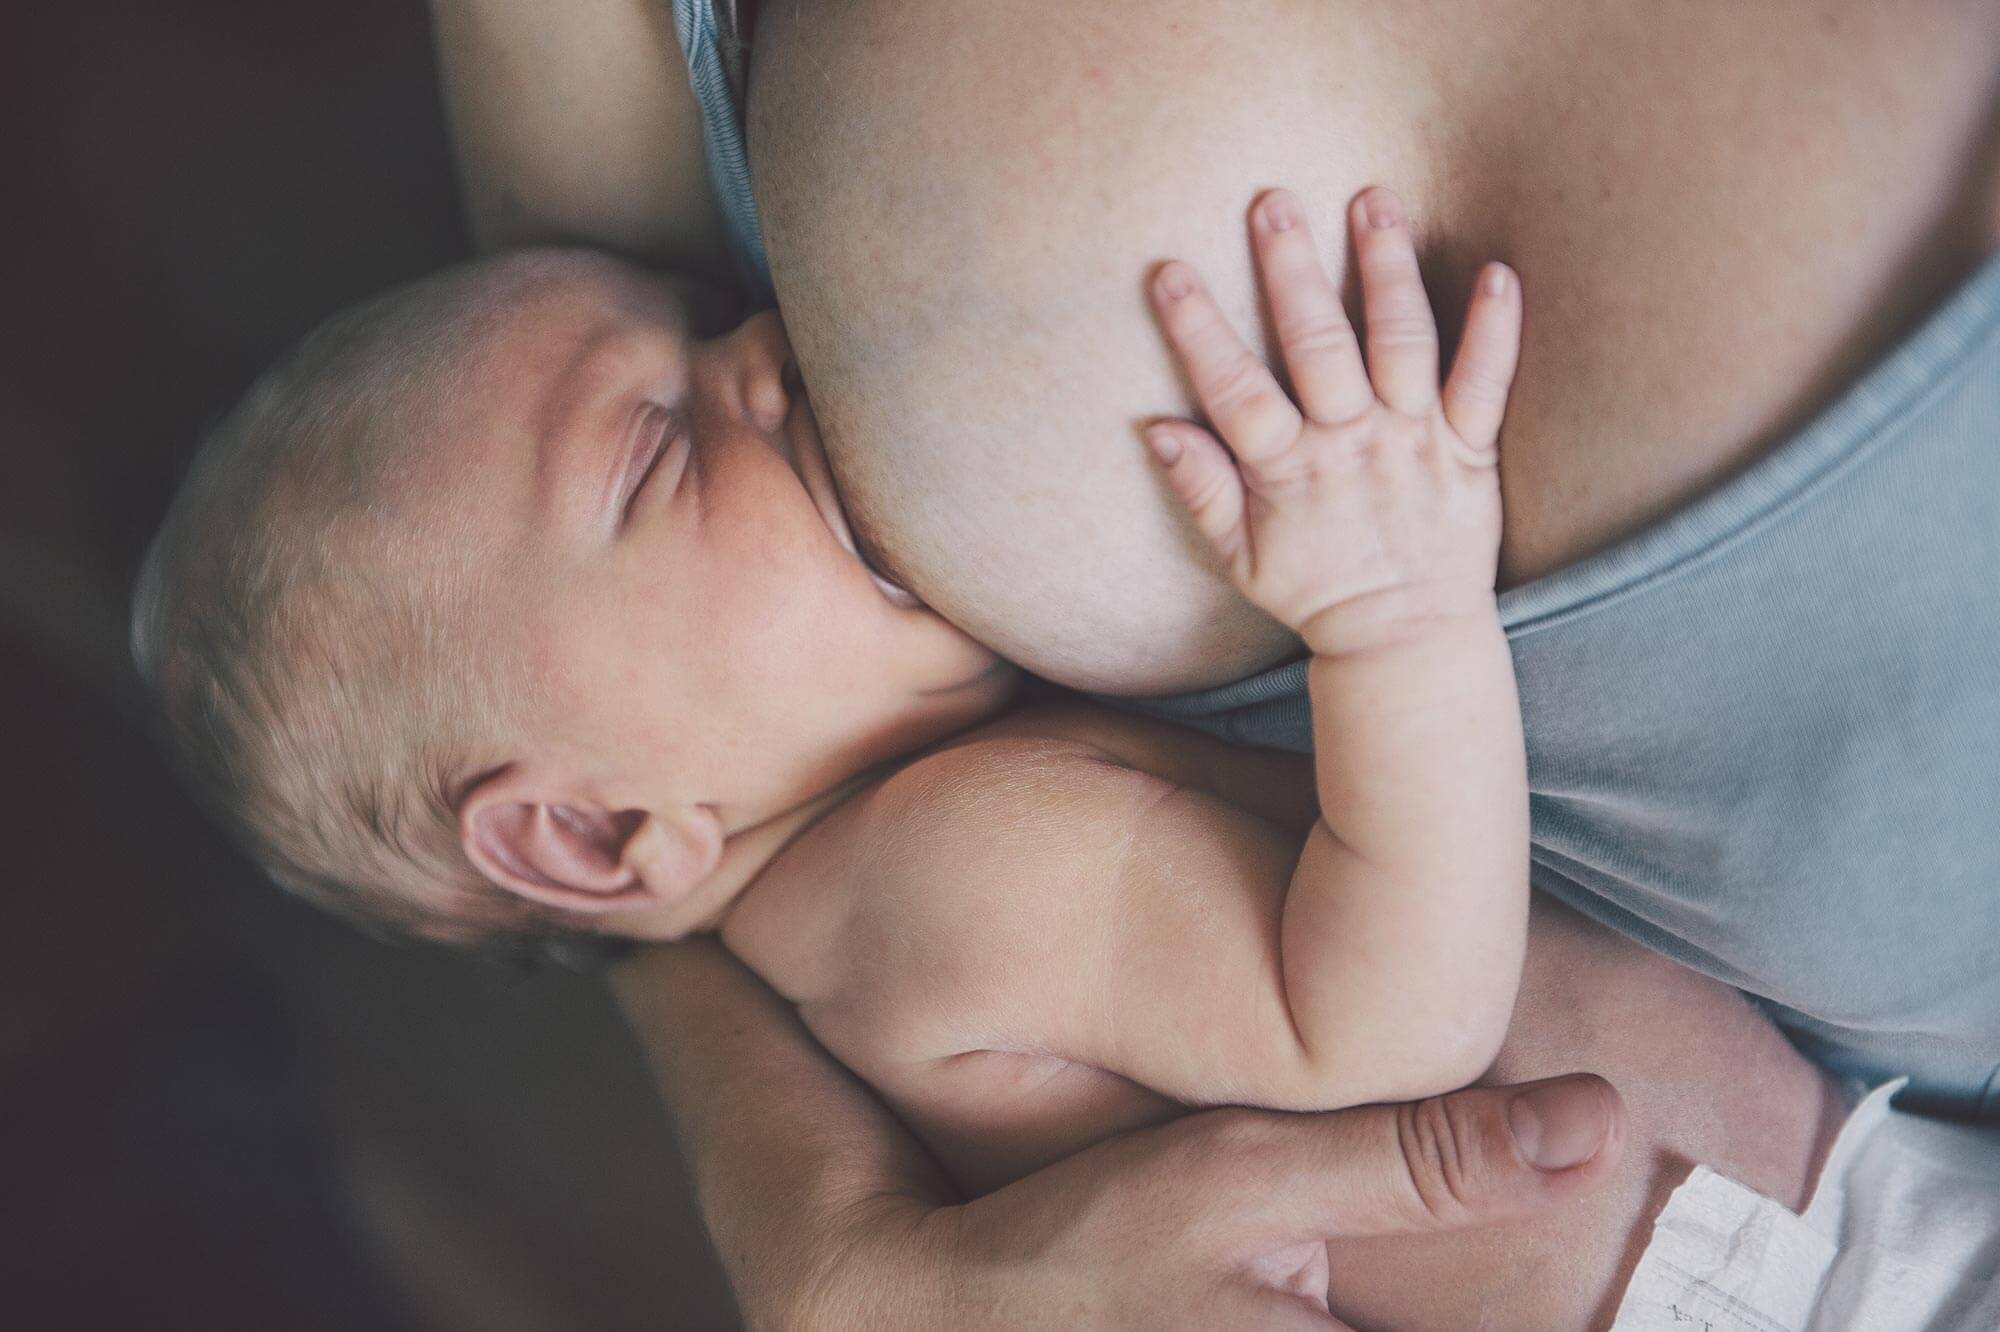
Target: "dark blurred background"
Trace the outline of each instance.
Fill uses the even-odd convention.
[[[416,0],[358,0],[332,7],[233,0],[67,0],[0,6],[0,106],[8,102],[0,297],[0,828],[10,870],[0,954],[0,1323],[19,1328],[540,1329],[706,1328],[734,1323],[649,1082],[602,985],[582,977],[509,978],[464,960],[368,942],[266,887],[173,786],[146,740],[124,645],[125,585],[198,434],[284,345],[339,305],[465,253],[423,6]]]

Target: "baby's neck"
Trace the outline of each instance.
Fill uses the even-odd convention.
[[[763,952],[776,943],[764,937],[767,933],[783,934],[792,927],[791,913],[834,911],[845,890],[848,870],[869,847],[855,829],[870,794],[899,772],[928,757],[950,750],[1021,720],[1023,709],[1010,708],[865,771],[787,812],[730,837],[720,865],[698,891],[703,903],[689,932],[715,930],[738,956],[751,961],[747,946]]]
[[[806,807],[781,840],[773,839],[759,861],[759,872],[744,882],[714,926],[730,951],[795,1005],[807,1005],[832,989],[837,979],[829,970],[830,961],[839,956],[841,931],[882,852],[893,849],[900,834],[895,815],[874,798],[891,779],[916,763],[987,735],[1005,720],[982,724],[860,775]]]
[[[857,835],[868,796],[894,769],[874,771],[803,807],[780,837],[773,837],[763,850],[756,872],[739,887],[713,926],[731,952],[797,1005],[811,999],[812,981],[832,952],[851,892],[853,872],[863,841]]]
[[[879,783],[896,765],[887,765],[852,778],[780,814],[729,836],[717,867],[693,892],[662,939],[672,940],[707,932],[723,933],[750,890],[761,882],[769,869],[820,822],[857,795]]]

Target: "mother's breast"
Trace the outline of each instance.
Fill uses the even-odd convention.
[[[1201,264],[1247,331],[1258,328],[1243,216],[1254,193],[1282,180],[1313,201],[1331,235],[1345,200],[1374,172],[1407,178],[1323,128],[1334,45],[1244,36],[1218,5],[1000,5],[915,7],[863,3],[827,17],[772,21],[760,34],[752,129],[760,203],[780,297],[846,498],[876,547],[939,610],[1009,656],[1070,684],[1151,693],[1238,677],[1289,652],[1291,640],[1232,591],[1152,473],[1137,428],[1146,418],[1190,410],[1143,299],[1146,274],[1172,254]],[[839,71],[833,86],[810,74]]]
[[[1523,272],[1531,321],[1505,448],[1510,570],[1526,577],[1600,544],[1710,486],[1861,361],[1942,283],[1936,241],[1995,60],[1936,15],[1865,30],[1875,6],[1790,0],[1755,7],[1549,6],[1522,0],[1482,9],[1477,32],[1459,8],[1220,0],[1101,0],[1088,6],[1000,0],[974,5],[802,1],[768,11],[759,32],[750,129],[758,194],[781,301],[848,503],[899,573],[937,608],[1012,658],[1069,682],[1140,693],[1231,679],[1287,651],[1287,638],[1230,591],[1152,477],[1134,426],[1151,415],[1189,410],[1141,296],[1147,271],[1170,254],[1197,262],[1244,328],[1258,326],[1243,217],[1257,191],[1282,182],[1303,194],[1331,251],[1345,200],[1372,180],[1392,184],[1409,199],[1447,321],[1479,260],[1503,256]]]

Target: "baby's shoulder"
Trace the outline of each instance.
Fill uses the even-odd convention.
[[[844,880],[849,886],[837,945],[838,975],[802,1013],[819,1036],[851,1062],[868,1051],[935,1051],[965,1040],[965,1032],[1021,1008],[1022,958],[1060,954],[1082,969],[1100,968],[1126,861],[1148,811],[1175,789],[1171,782],[1121,762],[1118,755],[1065,728],[1013,723],[977,732],[907,763],[850,807]]]
[[[1106,745],[1086,727],[1066,724],[1068,718],[1053,715],[1009,720],[918,758],[884,781],[869,801],[870,843],[907,870],[943,863],[964,870],[995,861],[1018,865],[1024,860],[1084,853],[1094,844],[1115,842],[1127,819],[1172,786],[1170,780],[1131,763],[1128,756]]]
[[[1261,821],[1290,835],[1302,835],[1318,815],[1310,760],[1298,755],[1246,750],[1187,729],[1098,707],[1071,704],[1023,709],[907,764],[879,788],[871,814],[887,836],[883,843],[904,852],[954,847],[967,838],[1014,853],[1034,851],[1019,845],[1024,838],[1046,837],[1049,854],[1073,853],[1084,846],[1115,843],[1130,830],[1131,822],[1179,790]]]

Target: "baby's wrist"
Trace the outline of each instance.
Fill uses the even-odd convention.
[[[1331,605],[1311,615],[1297,626],[1297,632],[1315,658],[1342,658],[1399,648],[1435,639],[1490,632],[1498,628],[1497,599],[1491,587],[1428,584],[1383,589]]]

